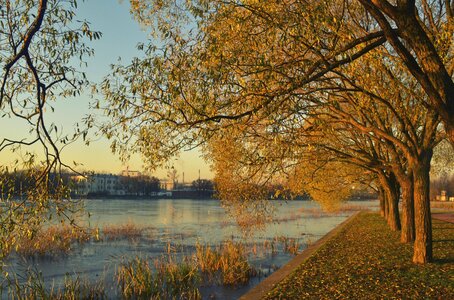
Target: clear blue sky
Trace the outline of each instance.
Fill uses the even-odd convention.
[[[85,0],[79,1],[76,13],[78,20],[88,20],[91,24],[91,28],[102,32],[103,36],[100,40],[92,42],[89,45],[95,49],[95,56],[89,59],[86,71],[88,78],[94,82],[100,82],[105,75],[109,73],[111,64],[117,62],[120,57],[122,62],[127,63],[133,57],[141,54],[136,49],[137,43],[146,41],[148,35],[133,19],[129,11],[129,1],[107,0]],[[87,148],[82,142],[78,142],[66,148],[63,153],[63,158],[70,162],[75,161],[83,164],[83,169],[116,173],[124,168],[119,159],[110,152],[109,142],[102,138],[90,144]],[[60,99],[55,106],[55,113],[49,116],[57,125],[62,127],[65,132],[71,132],[74,125],[89,113],[90,91],[84,91],[83,95],[74,99]],[[180,175],[184,172],[186,181],[198,178],[198,170],[201,169],[201,178],[212,178],[211,173],[197,151],[183,153],[174,164]],[[0,136],[16,135],[28,133],[18,130],[14,121],[8,122],[2,119],[0,129]],[[142,169],[142,163],[139,157],[134,157],[128,164],[131,169]],[[4,150],[0,155],[0,159],[4,164],[11,160],[11,154]],[[165,178],[165,171],[159,169],[155,175]],[[13,133],[7,129],[12,127],[16,128]]]

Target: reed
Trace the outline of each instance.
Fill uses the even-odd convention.
[[[275,244],[280,245],[282,252],[291,254],[296,255],[299,253],[300,244],[297,239],[284,236],[276,236],[273,241],[270,242],[271,246],[273,247],[273,251],[277,251],[274,248],[276,247]]]
[[[16,277],[8,282],[7,293],[8,291],[8,299],[29,300],[45,299],[52,300],[81,299],[107,299],[107,296],[105,292],[105,286],[101,281],[93,283],[87,279],[82,279],[79,277],[74,278],[67,276],[62,287],[56,289],[54,285],[50,289],[46,289],[42,275],[34,271],[28,270],[26,276],[26,281],[22,282]]]
[[[248,283],[252,276],[256,276],[257,272],[248,262],[245,247],[241,244],[228,241],[215,248],[208,246],[196,245],[196,252],[192,255],[178,259],[174,256],[175,250],[169,243],[167,247],[167,254],[156,260],[151,264],[149,260],[137,257],[130,261],[124,263],[118,268],[116,276],[120,290],[121,296],[127,299],[133,298],[162,299],[200,299],[201,295],[198,288],[202,280],[210,282],[236,286]]]
[[[117,280],[123,297],[128,298],[132,298],[133,296],[142,297],[150,297],[158,293],[159,287],[155,282],[155,277],[153,274],[152,269],[149,265],[148,261],[136,257],[135,259],[129,262],[124,263],[118,268],[117,275]]]
[[[299,209],[298,213],[293,212],[287,216],[273,219],[274,222],[279,222],[277,223],[284,222],[288,222],[298,220],[302,218],[302,211],[300,210]]]
[[[256,275],[256,270],[248,263],[246,253],[243,245],[238,243],[234,243],[231,241],[227,241],[229,242],[224,243],[221,251],[220,262],[223,280],[223,284],[228,285],[241,285],[245,284],[249,282],[250,278]]]
[[[180,263],[175,263],[171,260],[164,258],[155,261],[152,267],[148,260],[137,257],[131,261],[124,263],[118,268],[117,275],[117,280],[122,296],[127,299],[198,299],[202,299],[198,287],[200,280],[200,275],[196,267],[188,261],[184,261]]]
[[[227,241],[216,249],[214,249],[209,246],[196,245],[196,253],[194,254],[198,267],[208,280],[213,281],[219,280],[224,285],[229,285],[234,286],[239,285],[243,285],[249,282],[250,278],[257,275],[257,271],[250,265],[247,259],[247,253],[243,244]]]
[[[277,255],[278,251],[277,252],[276,242],[275,244],[276,239],[271,240],[267,239],[263,241],[263,248],[266,250],[270,250],[271,252],[271,256],[273,256]]]
[[[215,251],[209,246],[204,246],[197,243],[196,246],[196,251],[194,255],[198,266],[202,272],[209,274],[212,274],[218,271],[220,268],[219,262],[220,258],[220,254],[216,251]]]
[[[349,203],[347,202],[348,203],[343,203],[340,207],[338,211],[339,213],[346,212],[366,211],[369,210],[369,207],[362,205]]]
[[[79,277],[73,278],[67,277],[64,284],[63,288],[56,291],[55,292],[52,290],[49,296],[49,299],[63,300],[66,299],[107,299],[106,289],[103,283],[99,281],[94,283],[87,279],[82,279]]]
[[[283,241],[283,250],[285,253],[289,253],[295,255],[297,255],[299,252],[299,244],[297,240],[293,238],[285,238]]]
[[[328,215],[332,215],[335,213],[329,213],[325,212],[320,208],[306,208],[305,210],[304,208],[304,213],[305,217],[315,218],[319,218],[324,217]]]
[[[107,225],[103,227],[102,231],[103,237],[107,240],[112,240],[127,239],[132,240],[141,238],[145,230],[145,228],[139,226],[131,222],[126,223],[118,225]]]
[[[58,225],[45,228],[41,228],[35,232],[37,233],[31,237],[23,237],[18,240],[15,245],[16,253],[22,256],[29,257],[36,256],[40,257],[49,256],[57,256],[63,254],[68,254],[75,244],[82,244],[90,240],[90,234],[83,229],[70,226],[64,226]]]

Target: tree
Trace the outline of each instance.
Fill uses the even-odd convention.
[[[213,191],[214,189],[214,185],[213,181],[205,179],[197,179],[192,182],[192,187],[194,190],[201,191]]]
[[[220,132],[207,143],[205,151],[207,158],[211,163],[215,177],[214,179],[217,193],[222,205],[232,217],[236,219],[238,225],[245,230],[250,230],[261,227],[272,219],[272,215],[274,211],[274,203],[267,201],[268,197],[268,187],[274,176],[279,176],[274,172],[268,172],[269,168],[274,168],[272,161],[263,159],[264,156],[261,150],[265,150],[273,151],[272,146],[265,149],[260,147],[260,144],[253,145],[244,143],[240,140],[243,136],[238,133],[233,127]]]
[[[180,8],[184,3],[132,1],[135,17],[144,24],[159,24],[155,32],[163,39],[161,48],[150,44],[146,49],[147,58],[134,60],[128,67],[116,66],[112,76],[104,81],[103,89],[110,104],[106,113],[117,122],[103,127],[106,135],[113,138],[113,148],[123,153],[138,151],[143,153],[152,167],[182,148],[191,147],[212,139],[223,130],[240,141],[231,141],[249,151],[242,164],[251,167],[250,160],[258,166],[238,173],[247,182],[266,183],[270,178],[256,175],[275,172],[298,160],[296,156],[301,150],[288,154],[294,147],[269,147],[274,143],[282,146],[285,142],[284,138],[299,136],[306,128],[307,119],[313,117],[313,106],[322,106],[326,110],[321,112],[345,124],[344,128],[359,130],[374,144],[391,145],[386,151],[397,161],[404,157],[400,163],[404,170],[384,170],[388,179],[398,174],[401,182],[412,182],[418,218],[417,249],[421,249],[413,260],[422,263],[430,260],[430,247],[426,241],[430,239],[430,220],[428,202],[428,176],[431,150],[438,140],[435,133],[438,125],[438,114],[448,117],[452,115],[440,112],[450,110],[449,84],[443,72],[450,69],[452,21],[449,13],[442,14],[451,8],[443,3],[435,7],[422,2],[416,6],[425,8],[421,13],[422,23],[431,34],[426,42],[434,45],[431,53],[439,58],[437,78],[444,78],[446,90],[437,96],[426,80],[415,72],[405,52],[392,37],[397,34],[402,40],[409,37],[401,34],[401,28],[387,28],[383,22],[372,18],[366,1],[230,1],[191,1],[186,11]],[[406,103],[416,103],[415,107],[430,108],[422,114],[429,121],[426,135],[420,131],[419,123],[403,113]],[[383,66],[382,75],[388,80],[381,85],[367,77],[377,70],[377,66]],[[388,94],[392,101],[380,96],[380,92],[387,90],[390,81],[400,93]],[[355,68],[362,70],[360,83],[354,80]],[[393,205],[392,214],[398,219],[396,200],[387,203]],[[450,133],[450,118],[444,118],[445,132]],[[355,114],[354,103],[359,104],[364,113]],[[384,122],[380,116],[386,110],[390,123]],[[278,163],[272,164],[274,157],[286,157]],[[251,196],[241,191],[242,197],[244,203]],[[246,138],[259,137],[261,142],[252,142]],[[435,26],[428,27],[429,19],[435,20]],[[403,78],[405,83],[400,86],[395,81]],[[173,20],[163,20],[162,15],[171,16]],[[428,67],[421,66],[422,73],[429,72]],[[424,52],[409,49],[417,56]],[[422,56],[418,58],[422,66],[426,64]],[[131,127],[137,138],[131,140]],[[434,8],[442,12],[438,18]],[[118,85],[117,77],[125,79]],[[358,68],[372,64],[372,68]],[[403,77],[395,76],[403,70]],[[405,103],[399,105],[402,95]],[[388,198],[397,198],[388,192]],[[409,214],[413,206],[408,204]],[[424,97],[418,94],[423,89]]]
[[[149,196],[156,192],[160,191],[160,182],[158,178],[151,176],[142,175],[140,176],[131,177],[129,176],[120,176],[120,182],[122,187],[126,192],[126,194],[139,196],[140,195],[145,196]]]
[[[429,104],[434,111],[438,113],[443,121],[448,138],[454,147],[454,83],[452,79],[454,68],[452,47],[454,30],[454,2],[449,0],[436,2],[408,0],[397,1],[394,5],[385,0],[359,0],[366,10],[377,21],[387,40],[422,87],[427,95]]]
[[[273,66],[275,70],[288,64],[303,66],[303,76],[298,76],[298,86],[305,85],[317,80],[324,74],[350,63],[373,49],[386,43],[392,48],[424,90],[428,98],[427,105],[441,116],[449,140],[454,143],[453,131],[454,117],[454,84],[452,80],[454,69],[452,45],[454,30],[454,1],[403,0],[393,3],[386,0],[348,0],[312,1],[269,1],[265,2],[249,1],[192,1],[186,4],[171,1],[147,2],[136,0],[131,0],[133,14],[144,25],[160,25],[151,29],[176,47],[183,47],[185,42],[181,35],[187,22],[196,23],[202,33],[201,38],[210,43],[207,37],[216,26],[225,26],[236,30],[235,37],[239,40],[251,35],[267,35],[266,39],[280,39],[281,43],[294,46],[279,54],[285,59],[279,62],[280,58],[274,57],[275,63],[268,62],[271,52],[258,50],[255,65],[263,70]],[[231,44],[231,35],[214,35],[215,42]],[[237,62],[228,52],[224,52],[223,65]],[[231,54],[242,52],[240,43],[236,43]],[[300,58],[303,54],[312,58],[308,63]],[[277,35],[271,30],[278,27]],[[303,50],[293,55],[295,49]],[[292,84],[289,89],[295,88]]]
[[[63,135],[56,125],[48,121],[46,111],[53,111],[52,102],[70,96],[76,96],[88,83],[83,72],[79,72],[77,63],[84,64],[84,59],[93,54],[93,50],[84,44],[86,39],[98,39],[101,33],[91,31],[87,22],[75,22],[76,0],[43,0],[37,1],[25,0],[11,1],[7,0],[0,3],[0,64],[2,70],[0,76],[0,107],[3,113],[2,120],[12,119],[20,123],[30,131],[28,136],[4,137],[0,143],[0,151],[18,152],[21,148],[27,150],[23,163],[18,161],[13,167],[2,166],[0,170],[2,190],[0,217],[1,230],[0,239],[1,250],[0,259],[7,255],[20,237],[31,237],[36,229],[48,218],[54,217],[53,210],[60,218],[71,220],[70,214],[72,202],[63,200],[69,195],[68,190],[64,187],[60,173],[63,167],[69,167],[61,160],[60,151],[75,138],[85,133],[77,129],[73,135]],[[19,173],[24,177],[21,194],[23,199],[11,199],[14,192],[14,186],[10,179],[15,173]],[[27,149],[36,144],[42,154],[36,154]]]
[[[334,157],[325,161],[321,156],[316,160],[311,159],[301,160],[289,178],[289,185],[291,190],[300,194],[304,192],[308,193],[313,200],[321,204],[322,208],[328,211],[335,211],[339,209],[340,204],[348,200],[351,196],[355,188],[362,185],[367,181],[371,181],[366,171],[357,166],[340,161]]]
[[[412,215],[414,197],[416,224],[415,262],[425,262],[425,259],[430,260],[431,247],[430,236],[429,173],[431,154],[434,148],[443,137],[438,130],[439,119],[436,113],[422,105],[426,99],[426,95],[403,67],[391,56],[379,51],[375,51],[364,56],[379,54],[386,63],[378,64],[371,63],[359,65],[365,61],[358,60],[350,64],[354,72],[350,73],[342,71],[342,77],[346,80],[349,87],[356,87],[359,93],[351,92],[341,97],[340,106],[352,105],[348,111],[340,109],[335,106],[329,106],[333,113],[331,117],[341,119],[378,142],[384,142],[385,146],[390,152],[393,163],[386,163],[396,178],[402,191],[404,212],[403,216]],[[404,220],[408,225],[402,236],[402,241],[411,241],[411,224],[413,217]],[[423,254],[418,257],[416,249],[427,248],[427,257]],[[376,85],[377,80],[384,85]]]

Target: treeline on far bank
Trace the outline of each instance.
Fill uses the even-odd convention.
[[[129,176],[115,175],[118,179],[115,184],[117,190],[121,189],[124,192],[120,195],[116,194],[111,194],[108,190],[100,189],[93,190],[85,193],[81,193],[81,186],[90,181],[90,177],[95,175],[94,173],[81,175],[73,172],[57,172],[47,174],[46,183],[50,194],[63,186],[67,189],[67,196],[75,199],[82,198],[87,198],[91,199],[100,198],[134,198],[173,197],[172,194],[179,195],[190,195],[199,198],[212,198],[214,194],[214,181],[205,179],[198,179],[185,184],[174,182],[172,190],[167,190],[165,185],[161,180],[154,176],[142,175],[133,177]],[[26,199],[29,192],[33,190],[37,185],[37,181],[43,179],[33,176],[34,173],[29,170],[16,170],[0,174],[0,177],[3,188],[1,192],[2,199]]]
[[[125,192],[121,195],[108,193],[110,192],[106,190],[93,191],[84,194],[79,193],[80,183],[77,179],[82,176],[73,172],[49,173],[48,187],[50,191],[54,190],[60,185],[66,186],[68,190],[68,196],[74,199],[144,199],[163,198],[182,199],[186,198],[191,199],[217,199],[216,185],[213,180],[205,179],[199,179],[186,183],[173,182],[172,189],[167,189],[160,179],[154,176],[143,175],[131,177],[118,175],[119,178],[118,183]],[[30,176],[30,172],[25,170],[17,170],[13,172],[8,172],[1,174],[2,181],[8,184],[8,191],[10,198],[23,199],[27,198],[27,192],[33,189],[36,184],[36,177]],[[270,185],[268,188],[268,198],[278,200],[310,200],[310,196],[304,192],[299,195],[292,195],[286,192],[282,186],[278,185]],[[377,199],[377,194],[374,190],[363,188],[365,189],[352,190],[350,200],[370,200]],[[438,180],[435,184],[443,189],[445,186],[443,181]],[[454,180],[454,175],[450,180],[452,188]],[[84,178],[88,178],[94,174],[86,174]],[[5,199],[8,197],[1,197]]]

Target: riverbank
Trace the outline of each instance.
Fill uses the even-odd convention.
[[[377,213],[361,213],[353,220],[344,226],[337,235],[328,241],[309,258],[267,294],[267,299],[346,299],[400,298],[417,299],[423,298],[438,299],[454,299],[454,224],[437,219],[433,219],[433,237],[434,263],[422,266],[411,263],[412,251],[412,245],[399,243],[399,232],[393,232],[389,230],[384,220]]]

